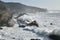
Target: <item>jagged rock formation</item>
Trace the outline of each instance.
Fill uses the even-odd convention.
[[[5,7],[4,2],[1,2],[0,0],[0,27],[3,26],[12,26],[11,23],[8,23],[12,20],[12,16],[13,16],[11,12]]]

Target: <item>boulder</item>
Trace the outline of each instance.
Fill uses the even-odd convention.
[[[23,27],[24,26],[35,26],[39,27],[38,22],[37,24],[36,19],[35,21],[31,15],[29,15],[25,14],[17,18],[17,23],[20,24],[18,25]]]
[[[50,39],[55,40],[60,40],[60,29],[56,29],[52,31],[52,32],[49,36]]]

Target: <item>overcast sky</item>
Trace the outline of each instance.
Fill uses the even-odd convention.
[[[18,2],[26,5],[39,7],[42,8],[47,8],[49,10],[60,10],[60,0],[3,0],[1,1],[12,2]]]

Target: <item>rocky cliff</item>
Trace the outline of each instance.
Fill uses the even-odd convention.
[[[27,13],[31,13],[42,12],[46,12],[48,10],[46,9],[36,7],[28,6],[20,3],[8,2],[4,2],[4,3],[7,9],[8,8],[10,10],[15,12],[16,13],[21,13],[19,12]]]

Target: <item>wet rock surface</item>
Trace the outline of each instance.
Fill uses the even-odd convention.
[[[49,38],[53,40],[60,40],[60,36],[58,35],[57,35],[51,34],[53,35],[49,35]]]

